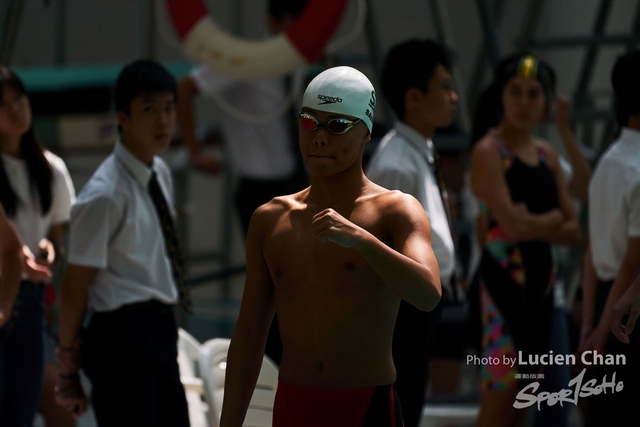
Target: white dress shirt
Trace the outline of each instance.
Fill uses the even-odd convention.
[[[28,169],[25,160],[1,153],[2,159],[9,183],[16,195],[18,202],[15,216],[10,219],[25,244],[36,254],[39,241],[48,235],[50,226],[67,222],[69,218],[71,207],[75,199],[75,191],[69,173],[63,160],[49,151],[45,151],[45,156],[52,168],[52,203],[49,211],[43,215],[38,194],[30,182]]]
[[[433,168],[433,145],[431,140],[425,138],[413,128],[400,121],[396,121],[394,128],[385,135],[379,144],[369,162],[366,172],[367,177],[374,182],[390,190],[399,190],[413,196],[421,203],[430,221],[432,247],[439,266],[442,286],[448,288],[455,265],[454,246],[449,227],[447,216]]]
[[[80,193],[71,213],[68,263],[97,268],[98,272],[88,288],[88,304],[90,309],[99,312],[115,310],[123,305],[155,299],[170,304],[177,302],[177,293],[161,227],[160,221],[147,187],[153,170],[139,160],[121,142],[117,142],[114,151],[99,167]],[[171,176],[168,166],[159,158],[155,156],[152,167],[169,207],[173,213]]]
[[[291,133],[291,125],[287,113],[263,123],[253,123],[241,120],[222,110],[216,118],[224,136],[226,153],[231,170],[245,178],[265,180],[277,180],[287,178],[293,174],[296,162]],[[199,66],[189,74],[199,91],[210,96],[216,93],[236,109],[244,113],[261,116],[271,113],[286,102],[287,94],[283,78],[251,81],[240,81],[215,74],[206,66]]]
[[[589,228],[593,263],[599,280],[606,281],[615,279],[624,257],[629,237],[640,237],[640,131],[624,127],[620,136],[601,157],[592,177],[589,188]]]

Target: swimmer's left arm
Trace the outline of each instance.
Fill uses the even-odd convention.
[[[442,295],[439,270],[431,245],[429,221],[422,207],[415,198],[396,192],[392,203],[386,203],[382,206],[374,207],[382,212],[391,242],[391,246],[386,245],[371,233],[351,222],[332,209],[327,209],[315,215],[312,221],[312,227],[318,239],[324,242],[330,241],[342,246],[356,249],[360,252],[382,279],[398,296],[422,310],[428,311],[435,309]]]

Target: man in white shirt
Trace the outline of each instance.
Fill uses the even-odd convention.
[[[156,155],[168,147],[173,135],[175,124],[176,81],[163,67],[153,61],[136,61],[124,68],[117,79],[114,96],[121,137],[112,154],[99,167],[79,195],[71,213],[68,265],[63,281],[60,305],[60,346],[58,350],[62,372],[56,389],[58,402],[77,416],[82,415],[86,405],[78,374],[80,366],[92,383],[92,403],[99,426],[189,426],[188,411],[177,363],[177,328],[172,307],[179,299],[184,310],[190,311],[182,270],[183,262],[173,226],[172,184],[169,167]],[[80,345],[81,328],[87,307],[93,313]]]
[[[253,213],[258,207],[275,197],[290,194],[300,190],[307,185],[307,176],[293,136],[294,129],[290,108],[284,108],[288,104],[285,78],[249,81],[233,79],[213,73],[207,66],[202,65],[180,80],[178,88],[178,119],[184,143],[188,147],[192,164],[205,172],[217,174],[222,167],[217,159],[203,151],[195,133],[193,103],[199,93],[228,105],[215,118],[222,131],[225,144],[225,162],[232,173],[239,178],[234,193],[234,204],[246,237]],[[295,20],[305,7],[307,0],[268,0],[267,24],[271,32],[276,34],[286,30]],[[276,317],[270,330],[266,349],[266,353],[276,364],[280,363],[282,348]]]
[[[293,136],[293,125],[290,108],[284,108],[288,102],[287,89],[284,78],[249,81],[239,80],[216,74],[206,66],[199,66],[179,81],[178,118],[183,140],[188,148],[192,164],[206,172],[216,174],[221,168],[219,160],[203,151],[194,129],[193,103],[198,94],[203,94],[223,105],[215,119],[221,129],[225,143],[225,164],[239,180],[234,196],[234,202],[246,235],[251,217],[257,207],[269,201],[274,197],[292,193],[303,188],[308,182],[300,182],[300,169],[302,165]],[[306,6],[306,0],[268,0],[267,24],[271,32],[276,34],[286,30]]]
[[[440,300],[441,293],[437,263],[430,246],[430,229],[427,217],[414,197],[395,191],[389,191],[371,182],[363,173],[362,160],[365,144],[370,140],[376,101],[375,91],[367,76],[350,67],[341,66],[328,69],[313,79],[304,93],[300,118],[299,142],[301,153],[311,173],[311,185],[299,193],[276,198],[257,209],[252,219],[247,241],[247,275],[240,312],[228,353],[221,427],[239,427],[243,424],[259,372],[269,323],[277,309],[283,342],[283,354],[273,412],[273,427],[402,426],[401,406],[394,389],[395,370],[391,352],[394,322],[401,298],[423,310],[432,310]]]
[[[616,380],[624,383],[623,392],[591,397],[587,426],[606,425],[640,426],[640,410],[637,404],[637,397],[640,392],[640,371],[637,362],[640,358],[640,339],[632,333],[628,347],[622,344],[610,333],[614,306],[640,272],[640,78],[640,51],[635,50],[618,58],[612,72],[611,80],[616,99],[616,110],[618,121],[622,129],[619,137],[602,156],[593,175],[589,189],[589,213],[590,251],[597,282],[595,289],[584,288],[584,308],[592,313],[594,329],[583,341],[581,350],[595,350],[601,353],[626,354],[626,364],[612,367],[600,366],[594,377],[600,379],[606,374],[608,379],[616,372]],[[583,286],[588,285],[588,281],[583,281]]]
[[[444,295],[451,292],[450,282],[455,266],[454,246],[448,223],[447,207],[444,202],[443,191],[437,172],[437,155],[432,140],[435,129],[450,125],[457,101],[457,95],[452,87],[451,63],[444,49],[431,41],[414,39],[395,46],[386,57],[382,77],[382,92],[397,116],[394,128],[384,136],[369,162],[366,172],[367,177],[383,187],[408,193],[418,199],[428,216],[431,226],[432,247],[438,263]],[[430,313],[421,311],[402,300],[394,333],[393,354],[397,372],[396,386],[402,402],[406,427],[415,427],[419,424],[428,377],[429,355],[434,328],[438,320],[439,310]]]

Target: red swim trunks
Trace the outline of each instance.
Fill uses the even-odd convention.
[[[388,385],[351,389],[326,389],[301,387],[279,382],[274,404],[273,421],[273,427],[403,427],[402,414],[399,400],[393,385]]]

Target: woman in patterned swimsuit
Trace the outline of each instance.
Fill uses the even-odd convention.
[[[516,55],[506,59],[496,68],[495,81],[482,98],[486,101],[494,99],[494,106],[478,105],[486,119],[487,112],[498,115],[496,120],[484,124],[483,136],[473,149],[471,161],[471,189],[483,206],[488,224],[480,270],[480,309],[482,320],[482,357],[498,358],[499,364],[481,365],[481,409],[477,426],[519,426],[524,420],[527,411],[516,410],[513,406],[517,392],[528,383],[517,378],[528,378],[539,371],[540,366],[503,363],[505,357],[517,358],[519,351],[528,362],[528,356],[547,354],[553,304],[551,289],[556,276],[551,244],[578,244],[580,237],[578,222],[563,180],[558,155],[550,145],[536,139],[531,133],[532,128],[544,119],[552,93],[552,72],[547,64],[530,55]]]

